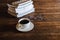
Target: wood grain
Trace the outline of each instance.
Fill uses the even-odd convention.
[[[32,14],[31,14],[24,16],[25,17],[31,19],[32,22],[34,23],[35,27],[32,31],[25,33],[20,32],[15,29],[17,28],[15,28],[18,21],[18,19],[17,18],[12,16],[6,12],[7,8],[5,5],[5,2],[3,6],[3,2],[1,5],[0,3],[1,6],[2,5],[2,8],[0,5],[0,8],[1,10],[5,9],[5,12],[1,11],[0,11],[1,16],[0,19],[0,40],[60,40],[60,0],[33,0],[34,2],[35,9],[36,9],[34,13]],[[4,0],[2,1],[4,2]],[[22,17],[22,18],[23,18],[24,17]]]

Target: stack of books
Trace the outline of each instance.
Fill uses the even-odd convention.
[[[8,8],[9,6],[8,11],[13,13],[11,14],[14,14],[15,13],[17,17],[21,17],[31,13],[35,11],[34,7],[33,2],[32,0],[25,0],[23,1],[17,1],[12,3],[12,5],[9,5],[8,3]]]

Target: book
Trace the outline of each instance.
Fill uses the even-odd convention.
[[[35,11],[34,4],[33,6],[33,1],[31,0],[23,0],[25,1],[21,0],[19,1],[13,2],[12,5],[8,4],[7,3],[8,7],[8,13],[12,15],[12,14],[15,14],[17,15],[17,18],[20,17],[24,16],[31,13]],[[14,16],[16,15],[13,15]]]
[[[21,17],[31,13],[35,11],[33,3],[34,2],[30,0],[30,1],[25,2],[21,4],[19,4],[17,8],[15,8],[16,13],[18,13],[17,16],[17,17]]]

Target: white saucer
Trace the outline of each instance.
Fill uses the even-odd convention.
[[[16,27],[17,30],[22,32],[26,32],[30,31],[34,28],[34,24],[32,22],[30,26],[29,24],[29,27],[21,28],[24,27],[20,25],[22,24],[17,24]],[[21,27],[20,28],[20,26],[21,26]]]

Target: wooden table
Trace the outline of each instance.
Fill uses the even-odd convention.
[[[35,27],[32,31],[25,33],[20,32],[16,30],[16,26],[18,19],[15,17],[14,17],[7,13],[7,8],[9,7],[6,6],[6,2],[4,1],[3,0],[1,4],[0,2],[0,40],[60,40],[60,0],[32,0],[34,1],[34,5],[36,10],[33,14],[31,14],[24,16],[25,17],[31,19],[32,22],[34,23]],[[4,2],[4,3],[3,4],[3,2]],[[24,17],[22,17],[22,18],[23,18]]]

